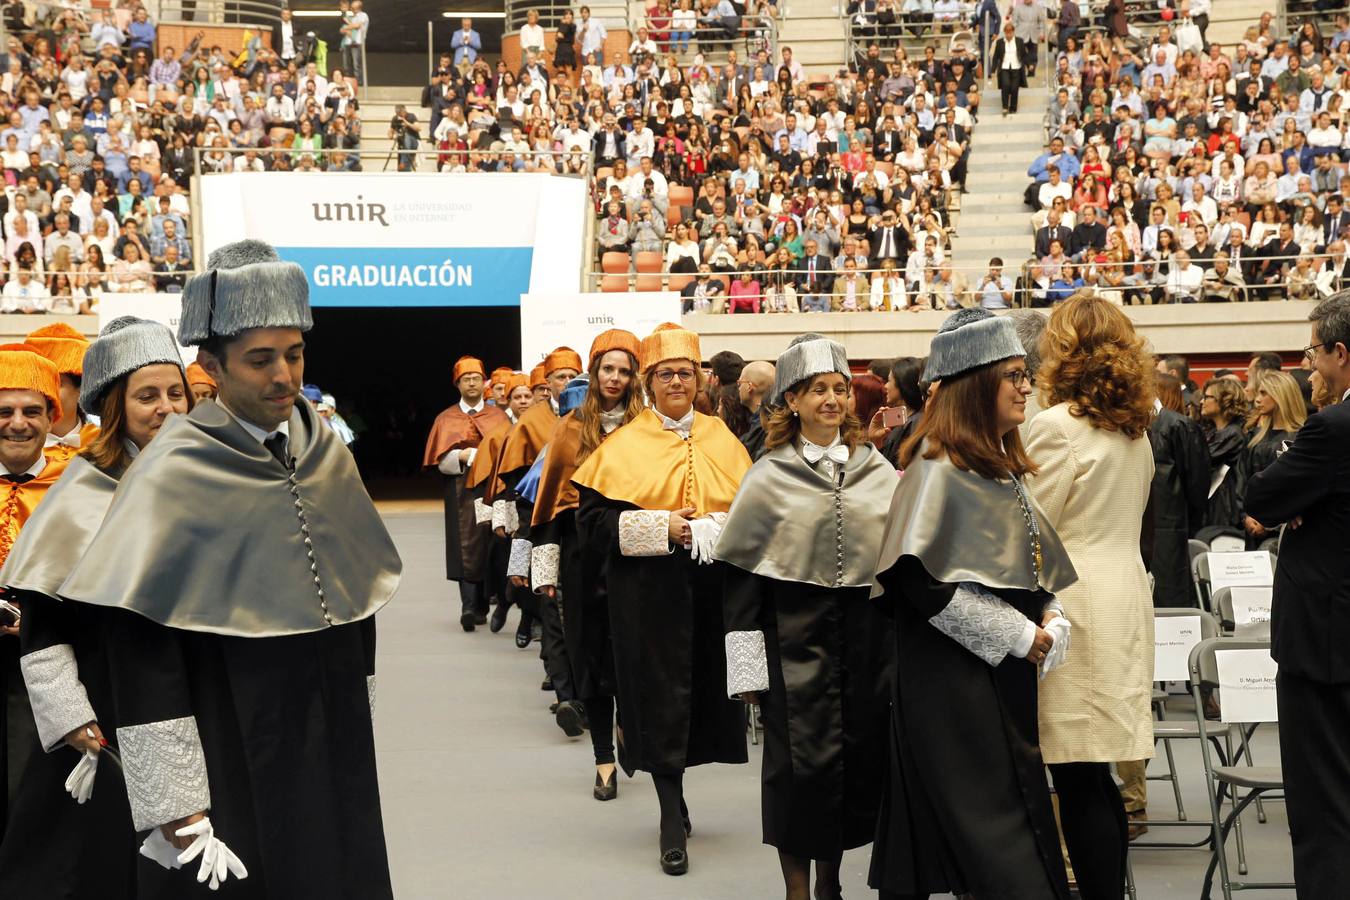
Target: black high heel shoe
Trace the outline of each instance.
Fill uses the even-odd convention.
[[[607,801],[615,799],[618,793],[617,780],[617,767],[610,774],[608,781],[603,781],[600,774],[597,770],[595,787],[593,789],[593,796],[596,801]]]
[[[686,848],[673,848],[662,852],[660,859],[662,869],[665,874],[675,876],[686,874],[690,865]]]

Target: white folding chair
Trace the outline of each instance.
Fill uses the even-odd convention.
[[[1210,743],[1217,736],[1224,736],[1231,746],[1231,733],[1235,730],[1246,736],[1261,724],[1277,722],[1278,717],[1269,641],[1253,640],[1231,637],[1217,637],[1203,641],[1192,650],[1190,661],[1192,691],[1196,704],[1196,724],[1200,733],[1212,832],[1212,858],[1207,868],[1201,896],[1208,897],[1215,872],[1219,874],[1223,898],[1230,900],[1235,890],[1286,890],[1295,888],[1294,883],[1242,882],[1234,881],[1229,871],[1225,845],[1228,833],[1237,828],[1241,855],[1240,818],[1245,808],[1265,795],[1283,798],[1283,776],[1279,766],[1259,767],[1239,764],[1238,759],[1216,766],[1210,751]],[[1216,727],[1205,718],[1201,690],[1221,690],[1224,709],[1220,726]],[[1229,683],[1234,668],[1251,666],[1252,657],[1238,655],[1254,652],[1260,678],[1245,677],[1240,689],[1235,681]],[[1225,794],[1231,794],[1234,802],[1232,811],[1222,816]]]

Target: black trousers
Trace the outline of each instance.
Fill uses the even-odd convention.
[[[1295,878],[1299,900],[1321,900],[1344,896],[1350,876],[1350,778],[1350,684],[1326,684],[1283,672],[1277,675],[1277,689],[1281,759],[1285,782],[1286,805],[1293,848]]]
[[[558,602],[541,596],[539,604],[542,628],[541,649],[540,656],[547,674],[552,683],[558,701],[568,701],[577,699],[572,674]]]
[[[1017,112],[1020,83],[1016,81],[1009,80],[1001,88],[1001,100],[1002,108],[1008,112],[1013,113]]]

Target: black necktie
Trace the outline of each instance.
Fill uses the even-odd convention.
[[[35,476],[27,473],[15,474],[6,473],[2,477],[7,481],[16,484],[23,484],[33,480]]]
[[[275,458],[288,470],[292,469],[292,463],[287,448],[287,436],[279,432],[263,440],[264,445]]]

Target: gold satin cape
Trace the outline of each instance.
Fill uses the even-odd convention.
[[[47,495],[48,491],[63,475],[72,457],[63,454],[47,455],[44,448],[46,463],[41,473],[30,481],[22,484],[0,481],[0,564],[6,560],[26,523]]]
[[[482,410],[475,413],[466,413],[457,402],[438,415],[429,434],[424,454],[423,467],[437,466],[444,454],[453,450],[478,448],[487,434],[504,425],[509,425],[509,420],[504,411],[495,406],[485,404]]]
[[[571,480],[578,467],[576,460],[580,448],[581,422],[574,410],[560,419],[547,445],[547,452],[541,465],[538,489],[533,506],[532,525],[538,527],[551,522],[564,512],[578,508],[580,495]]]
[[[187,416],[172,416],[123,475],[100,529],[58,593],[76,601],[131,610],[163,625],[191,631],[247,637],[267,637],[315,632],[365,619],[378,611],[395,593],[403,566],[391,539],[362,484],[349,450],[306,401],[299,399],[289,422],[289,441],[296,468],[291,474],[229,413],[213,401],[202,402]],[[312,548],[316,573],[306,556]]]
[[[674,510],[693,506],[696,517],[728,511],[751,462],[745,448],[720,419],[695,412],[689,441],[682,440],[676,432],[664,430],[660,416],[648,408],[627,424],[611,434],[574,474],[572,481],[576,486],[591,489],[610,500],[627,503],[647,510]]]
[[[547,401],[532,404],[520,417],[515,427],[507,435],[495,474],[499,477],[527,469],[531,466],[549,440],[558,421],[558,417],[551,402]]]
[[[48,492],[46,498],[21,531],[0,571],[0,584],[6,588],[32,591],[57,599],[60,587],[77,563],[96,533],[110,504],[118,482],[84,458],[77,455],[69,460],[64,474]]]
[[[498,468],[505,443],[509,434],[517,425],[509,420],[488,433],[480,444],[477,453],[466,477],[465,486],[471,490],[475,489],[486,481],[490,481],[483,494],[484,501],[490,503],[494,496],[504,487],[497,476]]]

